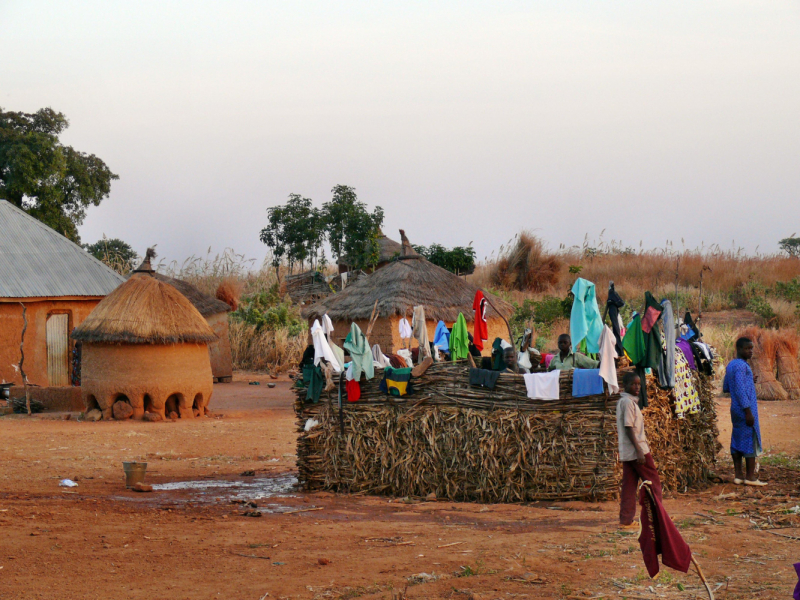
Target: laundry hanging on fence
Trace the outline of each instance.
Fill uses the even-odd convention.
[[[417,340],[419,345],[420,361],[425,358],[431,356],[426,319],[425,315],[424,306],[420,305],[413,308],[412,325],[413,336]]]
[[[600,364],[599,373],[608,386],[610,394],[614,394],[619,393],[619,387],[617,377],[617,371],[615,359],[619,357],[616,348],[616,339],[612,330],[605,324],[603,330],[600,341]]]
[[[557,400],[560,396],[560,375],[561,371],[556,370],[546,373],[532,373],[523,375],[526,387],[527,397],[531,399],[550,400]]]
[[[337,372],[341,372],[342,368],[342,364],[335,355],[324,333],[323,327],[320,325],[319,320],[315,320],[311,329],[312,340],[314,347],[314,366],[319,365],[320,360],[324,359],[332,365]]]
[[[625,306],[625,303],[615,290],[615,285],[612,281],[609,286],[608,299],[607,297],[606,309],[611,322],[611,328],[615,337],[617,355],[621,357],[623,353],[622,341],[624,334],[624,328],[621,317],[619,313],[619,309]]]
[[[474,368],[469,368],[469,383],[472,385],[485,387],[489,389],[494,389],[495,386],[500,373],[498,371]]]
[[[348,402],[355,402],[359,400],[361,396],[361,390],[360,383],[355,380],[351,380],[346,382],[346,390],[347,398]]]
[[[674,353],[675,363],[675,384],[674,389],[676,418],[682,419],[686,413],[693,414],[699,412],[700,405],[699,396],[693,379],[691,370],[684,354],[680,349]]]
[[[395,396],[404,396],[413,393],[414,390],[411,381],[412,377],[411,368],[399,369],[394,369],[390,367],[384,370],[384,377],[379,385],[379,389],[385,393]]]
[[[570,332],[573,351],[577,351],[580,343],[586,339],[587,352],[593,354],[599,352],[599,341],[602,330],[602,320],[597,303],[595,287],[594,283],[588,281],[582,278],[578,278],[571,290],[574,296],[570,319]]]
[[[453,326],[450,338],[450,354],[452,360],[456,360],[465,359],[469,353],[469,335],[465,318],[461,312]]]
[[[488,303],[481,290],[478,290],[475,295],[473,303],[474,319],[474,323],[473,344],[478,350],[482,351],[484,347],[484,342],[488,341],[488,326],[486,316]]]
[[[572,371],[573,377],[572,396],[577,398],[595,395],[600,395],[604,393],[603,380],[600,375],[600,369],[575,369]]]
[[[440,320],[437,324],[434,336],[434,344],[440,351],[449,352],[449,345],[450,333],[446,326],[445,322]]]
[[[402,318],[399,322],[399,332],[401,339],[409,339],[413,336],[413,331],[411,326],[406,318]]]
[[[368,380],[374,378],[374,367],[372,357],[371,349],[368,344],[368,340],[356,323],[352,323],[350,331],[345,340],[344,347],[348,352],[352,359],[353,365],[353,378],[360,382],[362,371]]]

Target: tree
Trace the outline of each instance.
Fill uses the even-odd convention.
[[[324,261],[322,249],[325,236],[324,222],[322,211],[314,207],[312,201],[297,194],[290,194],[286,204],[268,208],[268,225],[260,232],[260,240],[272,250],[274,267],[284,259],[288,262],[291,273],[296,262],[302,266],[308,260],[312,270],[317,262]]]
[[[468,274],[474,271],[476,254],[474,249],[470,246],[465,247],[457,246],[450,249],[435,243],[427,247],[423,246],[414,246],[414,250],[432,263],[456,274]]]
[[[104,237],[93,244],[84,244],[83,247],[87,252],[119,273],[124,275],[136,268],[139,257],[133,248],[127,243],[117,238],[113,238],[109,239]]]
[[[83,223],[89,205],[97,206],[109,195],[111,181],[119,178],[97,156],[80,152],[59,142],[59,136],[70,124],[64,115],[47,107],[34,113],[6,112],[0,107],[0,198],[7,200],[75,242],[81,243],[77,227]]]
[[[380,256],[379,237],[384,218],[383,209],[378,205],[371,214],[367,209],[366,204],[358,200],[355,189],[349,186],[337,185],[332,190],[333,196],[331,200],[323,205],[322,210],[329,243],[333,254],[340,262],[344,256],[352,269],[360,269],[378,264]]]
[[[800,237],[795,237],[794,234],[792,236],[783,239],[779,241],[779,248],[783,251],[787,253],[791,257],[800,258]]]

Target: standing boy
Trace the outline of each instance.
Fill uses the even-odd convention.
[[[640,377],[634,371],[628,371],[623,375],[622,382],[624,391],[621,395],[616,408],[619,451],[619,459],[623,467],[620,501],[620,529],[625,530],[638,530],[638,525],[634,523],[639,479],[650,481],[653,494],[660,500],[662,492],[660,480],[645,436],[643,416],[638,405],[638,397],[641,385]]]
[[[735,470],[734,484],[762,487],[768,484],[757,479],[755,472],[756,457],[761,454],[761,441],[754,376],[748,362],[753,356],[753,343],[750,339],[743,337],[736,341],[737,357],[728,364],[723,384],[723,392],[731,394],[730,412],[732,424],[731,453]],[[744,457],[747,472],[743,472],[742,462]]]

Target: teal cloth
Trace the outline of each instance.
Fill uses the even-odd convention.
[[[465,359],[469,353],[469,335],[465,318],[461,312],[458,317],[452,329],[449,342],[450,352],[452,360],[456,360]]]
[[[303,365],[303,382],[307,388],[306,401],[318,402],[324,386],[325,380],[324,374],[322,370],[319,366],[309,365]]]
[[[367,380],[374,378],[374,369],[372,352],[366,337],[356,323],[352,323],[350,331],[347,336],[344,343],[344,349],[348,351],[353,363],[353,375],[355,381],[360,381],[362,372],[363,372]]]
[[[574,298],[570,320],[570,333],[573,351],[577,351],[578,346],[585,338],[587,353],[599,353],[599,342],[603,327],[602,319],[599,310],[596,297],[595,284],[582,278],[578,278],[573,286],[572,291]]]
[[[504,360],[504,352],[502,346],[502,338],[496,337],[494,341],[492,346],[493,350],[492,354],[494,358],[492,369],[495,371],[502,371],[506,370],[507,366]]]

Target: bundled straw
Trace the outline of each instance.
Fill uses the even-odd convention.
[[[501,373],[494,391],[468,385],[468,367],[463,363],[437,363],[415,381],[416,393],[397,399],[378,391],[379,369],[374,380],[361,383],[362,398],[352,405],[345,400],[340,411],[336,390],[323,395],[318,404],[304,404],[305,391],[297,389],[298,463],[300,481],[308,490],[324,489],[353,493],[423,496],[432,493],[453,500],[496,502],[567,499],[608,499],[617,495],[619,480],[615,410],[618,396],[599,395],[572,399],[572,373],[561,373],[559,401],[528,400],[522,376]],[[699,378],[703,411],[678,422],[672,415],[668,393],[657,397],[649,408],[648,431],[656,443],[653,451],[667,489],[676,490],[705,480],[717,452],[714,402],[710,382]],[[306,433],[308,419],[320,422]]]
[[[750,362],[753,373],[756,378],[756,394],[758,399],[766,401],[781,401],[788,400],[789,396],[784,388],[775,376],[776,366],[777,336],[773,330],[750,327],[741,332],[739,337],[743,336],[752,340],[754,345],[753,356]]]
[[[777,338],[776,351],[776,360],[777,378],[779,382],[783,387],[791,400],[800,400],[800,369],[798,366],[798,351],[800,348],[800,338],[796,332],[792,330],[781,330],[775,333]]]

